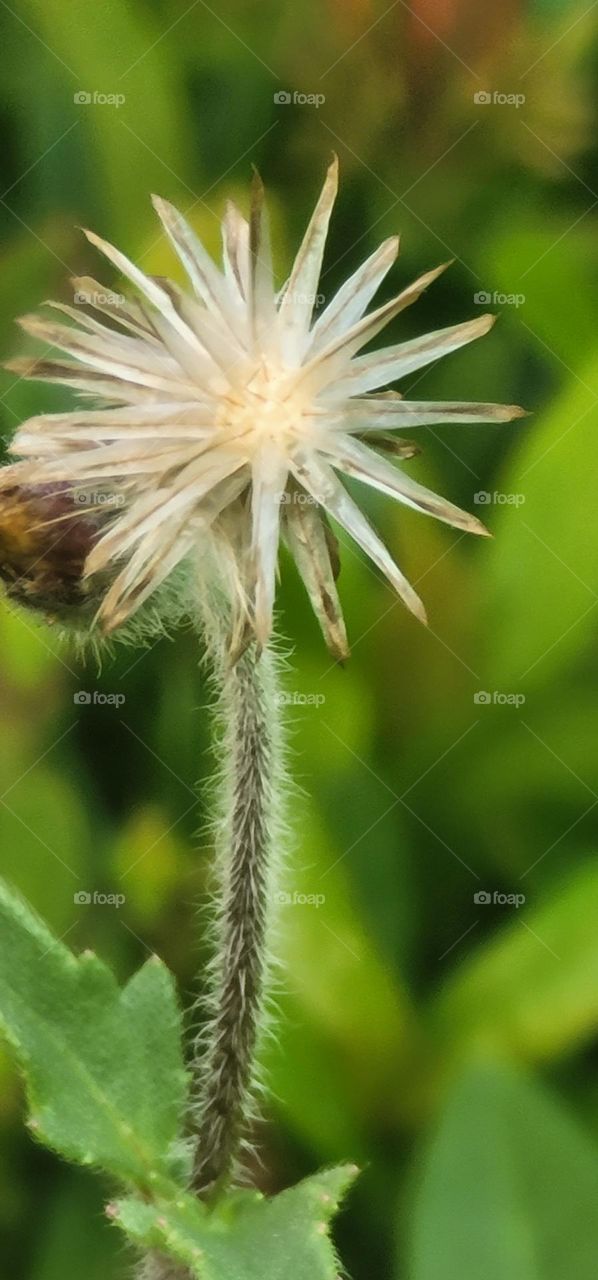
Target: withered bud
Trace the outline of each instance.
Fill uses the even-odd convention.
[[[83,576],[86,558],[106,525],[107,512],[82,503],[80,493],[76,494],[61,482],[36,485],[16,485],[0,489],[0,577],[5,584],[8,597],[21,605],[43,612],[47,620],[76,623],[92,615],[100,601],[100,584]]]

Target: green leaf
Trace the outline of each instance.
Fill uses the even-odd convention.
[[[494,288],[508,295],[523,295],[525,300],[520,308],[505,308],[524,326],[517,345],[529,345],[530,351],[547,362],[555,374],[566,374],[568,365],[576,371],[592,350],[596,321],[596,265],[590,251],[592,228],[582,221],[572,235],[562,238],[558,253],[552,252],[563,230],[561,215],[546,207],[545,199],[541,197],[534,209],[527,207],[511,222],[500,221],[496,240],[489,245],[485,244],[481,267],[484,279],[491,279]]]
[[[352,1166],[344,1166],[319,1173],[271,1199],[266,1199],[258,1193],[246,1191],[232,1193],[210,1211],[190,1195],[181,1196],[175,1203],[165,1201],[149,1204],[128,1198],[108,1208],[109,1214],[137,1244],[165,1252],[184,1263],[198,1280],[289,1280],[337,1280],[339,1265],[328,1232],[328,1224],[358,1170]]]
[[[72,1160],[96,1165],[143,1188],[174,1172],[177,1155],[175,1150],[186,1093],[186,1078],[180,1048],[180,1018],[171,976],[158,959],[154,957],[120,990],[110,970],[89,951],[78,958],[59,942],[24,902],[0,882],[0,1027],[14,1048],[26,1078],[31,1112],[30,1127],[38,1138]]]
[[[534,1082],[500,1066],[486,1065],[469,1069],[454,1089],[424,1164],[415,1211],[412,1267],[407,1270],[413,1280],[530,1280],[595,1280],[598,1255],[598,1151],[562,1108]]]
[[[496,542],[492,559],[494,579],[490,585],[485,624],[490,639],[489,672],[496,688],[529,694],[534,685],[554,685],[555,675],[569,662],[583,660],[584,650],[594,652],[598,587],[598,565],[593,538],[588,536],[588,512],[594,511],[595,493],[593,470],[587,460],[594,457],[598,417],[598,362],[594,356],[541,421],[522,427],[520,447],[496,487],[502,492],[518,496],[519,506],[506,504],[498,510],[493,526]]]
[[[162,27],[134,6],[114,5],[109,16],[96,7],[90,9],[84,0],[75,0],[67,13],[58,0],[26,0],[23,19],[62,63],[60,105],[64,114],[64,128],[76,124],[52,163],[76,164],[79,184],[89,183],[104,206],[103,227],[118,238],[145,221],[145,226],[155,226],[145,192],[172,186],[177,174],[185,172],[192,145],[189,136],[189,112],[185,108],[180,68],[173,59]],[[98,93],[118,96],[120,106],[77,102],[77,93]],[[118,72],[115,65],[115,50],[120,51]],[[62,119],[55,126],[57,136]]]
[[[533,1061],[552,1060],[555,1056],[573,1050],[595,1035],[598,1024],[598,938],[595,921],[598,910],[598,869],[593,862],[575,870],[566,883],[558,883],[549,897],[532,912],[520,907],[512,923],[472,955],[449,978],[431,1008],[431,1022],[439,1058],[468,1055],[474,1048],[493,1053],[507,1054]],[[518,886],[526,891],[526,880]]]

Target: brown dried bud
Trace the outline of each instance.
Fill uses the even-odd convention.
[[[57,482],[40,485],[15,485],[0,490],[0,577],[6,585],[7,595],[21,605],[41,611],[51,621],[74,622],[81,621],[95,610],[99,603],[98,584],[83,578],[86,558],[106,525],[106,512],[80,503],[81,496]]]

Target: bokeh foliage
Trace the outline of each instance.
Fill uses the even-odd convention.
[[[475,294],[489,293],[501,319],[489,338],[411,380],[416,398],[481,398],[523,403],[534,416],[513,426],[429,429],[412,471],[472,510],[479,492],[495,541],[480,544],[374,499],[369,509],[426,601],[432,626],[423,632],[350,546],[344,548],[341,584],[355,654],[346,670],[332,669],[291,566],[283,564],[280,629],[293,648],[288,674],[294,767],[302,790],[292,801],[297,836],[282,889],[280,1028],[268,1054],[274,1094],[262,1133],[265,1166],[254,1171],[264,1190],[277,1190],[323,1163],[355,1159],[365,1167],[339,1231],[340,1248],[354,1280],[554,1279],[591,1280],[596,1274],[598,951],[597,545],[594,516],[598,457],[596,15],[563,0],[514,1],[483,9],[472,0],[420,0],[391,7],[366,0],[285,6],[231,1],[224,11],[182,0],[115,0],[109,5],[22,0],[2,8],[1,335],[7,356],[20,344],[12,320],[49,296],[67,298],[66,277],[87,271],[113,284],[76,228],[92,224],[156,274],[173,268],[147,199],[153,189],[181,204],[215,253],[225,196],[243,198],[255,163],[269,185],[280,277],[317,192],[331,147],[340,153],[344,181],[331,233],[324,285],[327,295],[385,235],[403,233],[400,282],[451,256],[455,265],[388,338],[411,335],[479,313]],[[0,619],[3,732],[0,738],[1,870],[75,950],[93,947],[125,980],[153,950],[172,968],[185,1001],[195,994],[206,953],[196,907],[207,893],[210,839],[201,834],[210,764],[206,690],[190,632],[141,654],[121,650],[98,671],[59,645],[51,632],[3,605]],[[0,1060],[0,1216],[7,1272],[17,1280],[118,1280],[131,1264],[101,1214],[101,1190],[36,1147],[22,1129],[23,1098],[9,1057]],[[0,403],[4,434],[30,412],[68,404],[64,394],[5,376]],[[74,901],[80,891],[125,894],[120,909]],[[319,107],[274,101],[280,90],[325,95]],[[475,103],[476,92],[526,95],[521,105]],[[475,902],[478,893],[526,895],[523,904]],[[122,105],[76,102],[80,94],[124,94]],[[74,703],[80,690],[126,701]]]

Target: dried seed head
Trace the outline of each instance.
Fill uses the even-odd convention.
[[[362,549],[416,616],[425,622],[424,606],[344,483],[349,477],[458,529],[484,535],[482,522],[414,480],[402,466],[417,450],[401,433],[439,424],[507,422],[523,415],[516,406],[479,403],[414,401],[386,388],[488,333],[495,320],[490,314],[362,354],[384,327],[414,304],[445,268],[428,271],[386,303],[369,308],[398,254],[398,239],[392,236],[370,255],[316,316],[314,312],[327,232],[337,190],[337,161],[333,159],[285,287],[278,289],[273,277],[268,219],[261,182],[254,182],[249,220],[230,204],[223,222],[223,264],[220,272],[182,214],[161,197],[153,200],[161,225],[189,277],[186,289],[146,275],[117,248],[88,231],[88,238],[130,284],[132,296],[116,295],[88,280],[76,283],[76,305],[50,304],[72,323],[28,315],[20,322],[26,333],[64,354],[10,365],[24,377],[64,383],[80,396],[83,405],[72,412],[36,415],[18,428],[10,447],[19,468],[16,479],[29,485],[103,486],[123,503],[91,548],[84,571],[95,587],[104,574],[107,588],[92,617],[99,633],[112,634],[147,607],[158,614],[176,571],[182,573],[181,612],[194,611],[198,575],[226,591],[233,616],[233,653],[242,653],[248,626],[263,647],[272,629],[281,538],[289,546],[332,654],[341,661],[349,651],[336,584],[337,557],[324,519],[330,518]],[[16,588],[13,535],[8,569],[15,590],[45,607],[48,587],[51,605],[84,596],[77,538],[72,563],[67,551],[52,557],[40,582],[38,547],[23,569],[17,535]]]

